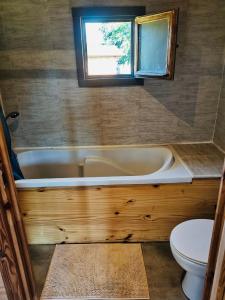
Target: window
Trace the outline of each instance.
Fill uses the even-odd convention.
[[[172,79],[174,74],[174,62],[176,42],[176,25],[177,15],[176,10],[152,15],[145,15],[145,7],[81,7],[72,9],[73,16],[74,32],[78,79],[79,86],[115,86],[138,85],[143,84],[143,78],[154,77]]]
[[[129,22],[86,22],[85,25],[86,38],[87,50],[87,70],[88,76],[97,75],[132,75],[131,64],[131,34],[132,24],[129,20]]]

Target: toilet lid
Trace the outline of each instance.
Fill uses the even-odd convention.
[[[206,219],[195,219],[193,220],[186,221],[176,226],[173,230],[170,237],[170,241],[176,250],[189,259],[203,263],[208,263],[208,258],[211,239],[214,221]]]

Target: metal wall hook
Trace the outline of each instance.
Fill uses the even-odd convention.
[[[10,118],[15,119],[20,115],[19,112],[13,111],[15,112],[10,112],[10,113],[6,115],[6,120],[8,120]]]

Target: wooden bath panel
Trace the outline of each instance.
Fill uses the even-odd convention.
[[[98,242],[108,242],[163,241],[168,240],[172,228],[179,223],[187,219],[196,218],[210,218],[214,217],[215,210],[219,187],[220,179],[196,179],[191,183],[151,185],[113,186],[97,187],[86,187],[27,189],[19,190],[20,205],[24,221],[29,243],[34,244],[73,243]]]

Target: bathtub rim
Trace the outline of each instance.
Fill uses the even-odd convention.
[[[157,184],[176,183],[180,183],[184,182],[188,183],[192,182],[193,175],[184,163],[172,146],[168,145],[156,145],[152,146],[152,145],[147,148],[159,147],[163,147],[167,148],[172,152],[174,159],[174,163],[169,169],[165,170],[157,171],[151,174],[144,175],[130,176],[121,176],[99,177],[85,177],[81,178],[77,177],[69,178],[52,178],[30,179],[24,179],[15,181],[17,189],[38,188],[51,188],[70,187],[105,186],[126,185]],[[26,149],[26,151],[38,150],[70,150],[87,149],[91,148],[87,146],[74,146],[72,147],[48,147],[50,148],[43,147],[40,149],[40,147],[34,148],[24,148],[16,149],[18,153],[23,152],[22,150]],[[91,149],[133,148],[135,148],[130,145],[125,147],[119,146],[92,146]],[[145,148],[147,147],[142,145],[136,148]]]
[[[120,177],[129,176],[129,177],[134,176],[138,177],[143,176],[150,176],[148,175],[159,173],[170,168],[174,163],[175,159],[174,152],[173,148],[166,146],[143,147],[112,147],[99,146],[95,147],[76,147],[66,148],[62,147],[52,148],[34,148],[36,149],[25,148],[25,150],[21,149],[17,151],[18,159],[19,161],[19,155],[21,155],[23,160],[23,154],[30,153],[37,151],[43,152],[46,151],[46,152],[51,151],[59,151],[72,152],[85,150],[102,151],[116,151],[117,149],[121,150],[128,149],[134,150],[143,149],[145,150],[150,149],[156,149],[165,153],[164,162],[157,170],[150,173],[145,173],[137,175],[133,174],[120,176],[117,177]],[[109,159],[107,158],[101,157],[102,153],[101,153],[99,157],[96,152],[95,154],[86,154],[89,155],[85,158],[97,158],[100,160]],[[106,176],[109,177],[116,177],[118,176]],[[105,177],[103,176],[96,176],[99,177]],[[62,178],[60,177],[55,177],[58,178]],[[78,177],[73,177],[76,178],[80,178]],[[70,177],[66,177],[64,178],[68,178]],[[41,178],[39,179],[43,179],[45,178]],[[33,178],[28,178],[31,179]]]

